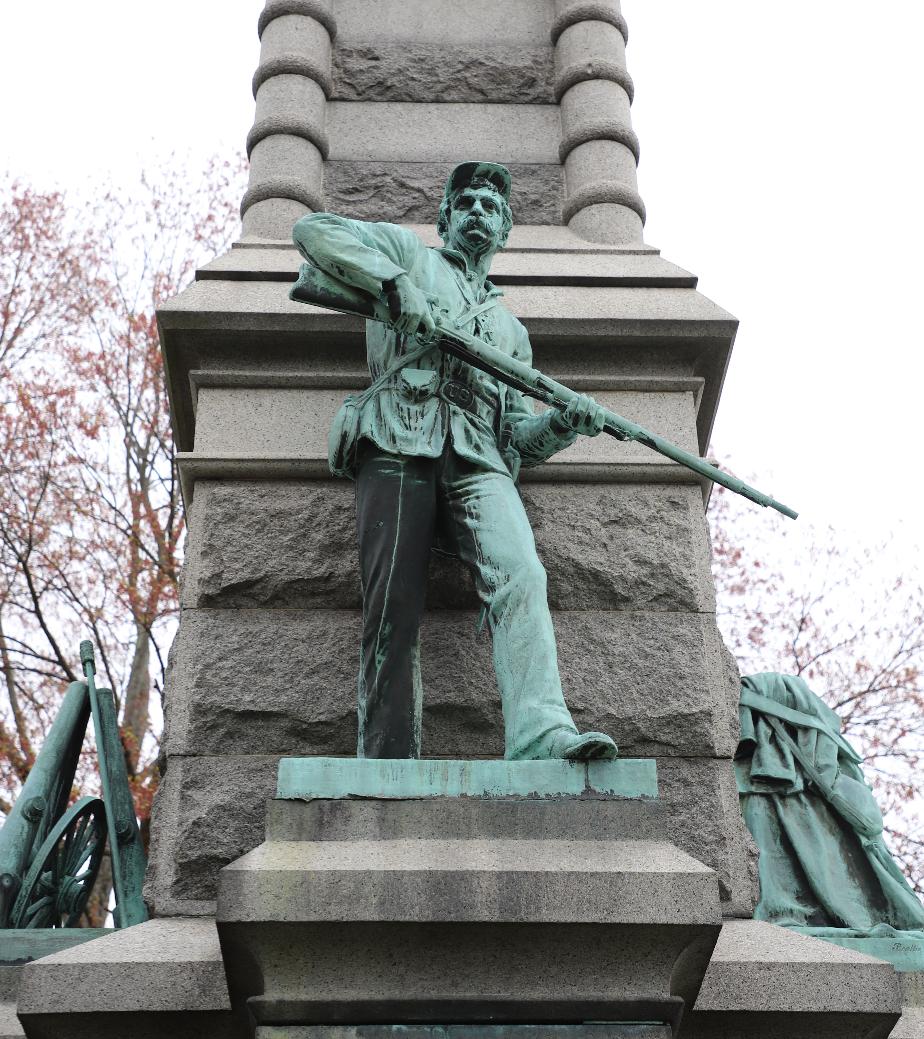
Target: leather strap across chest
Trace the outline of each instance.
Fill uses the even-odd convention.
[[[499,301],[499,296],[495,295],[485,301],[470,308],[457,317],[453,322],[455,328],[461,329],[484,313],[496,306]]]

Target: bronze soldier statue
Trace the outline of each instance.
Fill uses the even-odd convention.
[[[435,543],[470,565],[492,635],[494,662],[505,722],[505,756],[509,759],[614,759],[616,743],[602,732],[578,733],[564,700],[543,569],[515,482],[520,466],[538,465],[575,441],[578,434],[596,436],[604,426],[604,409],[582,394],[564,410],[537,414],[522,393],[440,351],[432,341],[438,323],[471,332],[515,358],[530,364],[531,348],[525,328],[500,302],[501,292],[486,280],[494,254],[505,245],[512,226],[509,170],[495,163],[465,162],[451,171],[440,207],[437,227],[445,247],[428,249],[409,229],[386,223],[366,223],[320,212],[300,219],[292,234],[304,259],[335,279],[389,303],[391,325],[368,322],[366,336],[372,387],[342,409],[332,436],[331,469],[355,479],[363,613],[359,682],[359,756],[381,758],[420,757],[422,692],[419,662],[419,638],[430,552]]]

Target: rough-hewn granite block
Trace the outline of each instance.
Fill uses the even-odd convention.
[[[664,836],[696,858],[716,869],[725,915],[751,917],[757,898],[757,849],[742,820],[732,762],[724,758],[687,758],[663,757],[658,759],[658,781],[660,798],[665,810]]]
[[[164,740],[167,753],[337,755],[355,753],[355,677],[359,632],[359,611],[210,609],[184,611],[166,701],[167,729]],[[712,614],[616,613],[564,611],[554,615],[565,694],[579,728],[611,732],[626,756],[680,755],[731,755],[736,742],[737,710],[730,693],[734,680]],[[423,625],[424,754],[439,757],[501,756],[503,749],[500,706],[493,675],[490,640],[486,631],[476,632],[476,614],[441,610],[428,614]]]
[[[332,56],[334,87],[332,99],[351,101],[470,102],[530,104],[554,104],[552,48],[548,45],[528,47],[486,42],[476,50],[463,50],[429,42],[360,40],[338,41]]]
[[[549,602],[554,609],[684,611],[708,612],[714,610],[714,594],[709,567],[709,547],[699,487],[673,484],[649,485],[530,484],[521,491],[549,580]],[[359,608],[360,596],[352,484],[345,481],[312,481],[234,482],[200,481],[197,486],[183,597],[185,606],[324,608]],[[461,564],[433,555],[429,596],[430,608],[477,609],[478,603],[468,571]]]
[[[446,180],[452,164],[445,162],[357,161],[327,161],[324,172],[325,203],[330,210],[356,219],[385,221],[399,223],[435,223]],[[512,177],[511,206],[517,222],[533,225],[550,225],[560,223],[563,188],[562,168],[556,164],[521,164],[514,162],[509,164]]]
[[[219,869],[259,844],[264,831],[266,803],[275,793],[278,758],[265,756],[245,757],[188,757],[173,755],[155,798],[152,837],[144,897],[157,916],[214,915],[215,886]]]

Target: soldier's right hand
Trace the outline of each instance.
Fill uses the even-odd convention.
[[[417,336],[425,341],[434,335],[436,327],[427,297],[410,279],[407,274],[401,274],[392,281],[386,282],[383,286],[392,320],[392,325],[396,332],[409,336]]]

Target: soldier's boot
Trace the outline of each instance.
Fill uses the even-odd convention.
[[[616,743],[607,735],[601,732],[575,733],[564,732],[555,736],[549,747],[548,757],[578,761],[601,760],[612,760],[618,757],[618,749]]]

